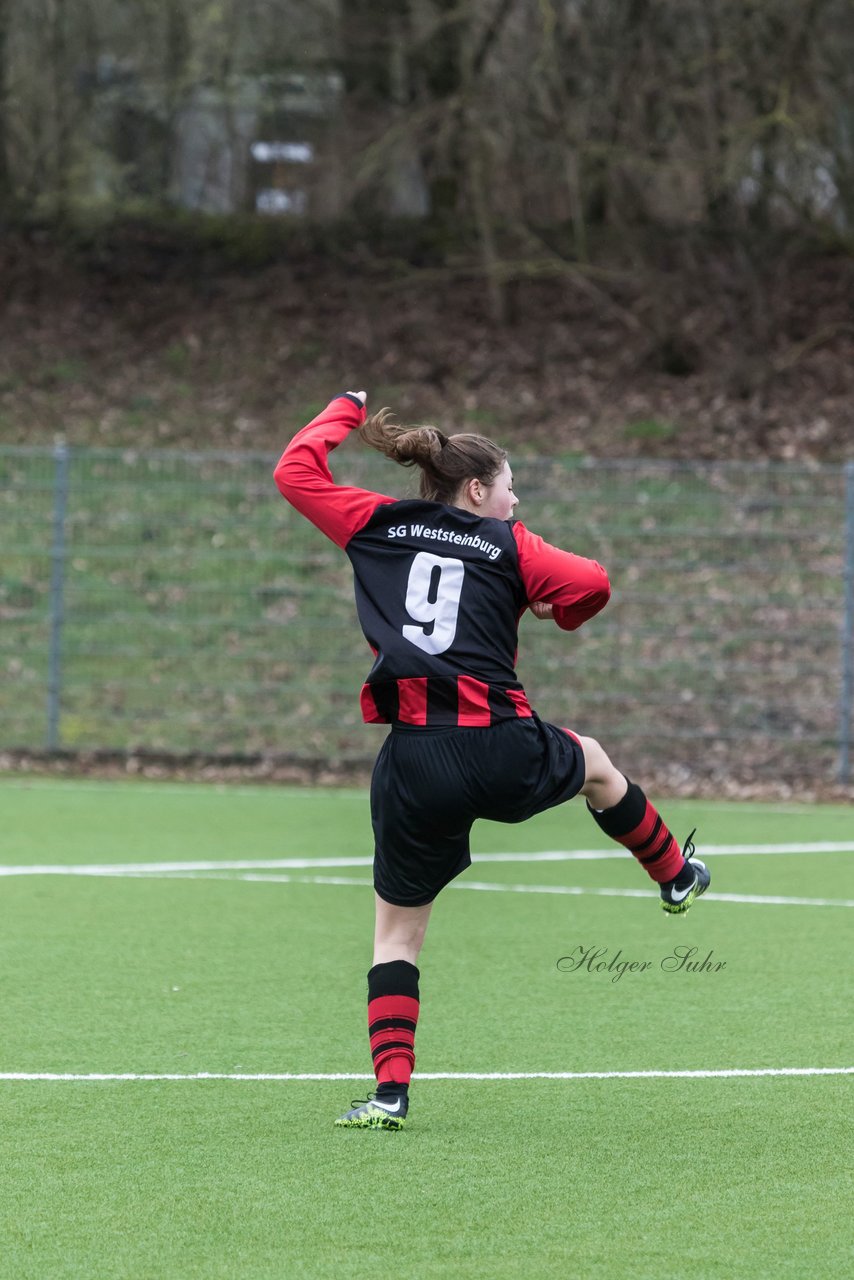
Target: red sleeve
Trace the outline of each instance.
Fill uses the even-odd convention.
[[[528,531],[520,521],[513,524],[513,533],[517,544],[520,570],[529,602],[542,601],[552,603],[554,620],[563,630],[575,630],[604,607],[610,597],[610,585],[606,571],[596,562],[562,550],[547,543],[540,537]]]
[[[346,394],[333,399],[326,409],[296,435],[287,446],[274,471],[275,483],[285,499],[343,549],[358,529],[362,528],[379,505],[397,500],[367,490],[336,484],[329,469],[327,454],[367,417],[365,407]]]

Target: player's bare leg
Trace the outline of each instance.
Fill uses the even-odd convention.
[[[585,761],[585,782],[581,790],[594,810],[601,811],[614,807],[625,797],[629,784],[625,776],[617,770],[597,740],[589,737],[580,737],[578,740],[583,750]]]
[[[405,907],[389,903],[375,894],[375,933],[373,959],[375,965],[400,959],[416,965],[425,936],[433,903],[415,907]]]
[[[433,903],[412,907],[393,905],[375,894],[376,919],[373,964],[368,976],[368,1027],[377,1086],[376,1092],[363,1101],[354,1100],[351,1110],[334,1122],[338,1127],[399,1129],[403,1127],[408,1109],[408,1090],[415,1058],[414,1043],[419,1007],[419,973],[416,964],[424,939]]]

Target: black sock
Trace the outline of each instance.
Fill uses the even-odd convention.
[[[408,1084],[395,1082],[391,1081],[378,1084],[375,1092],[377,1097],[381,1098],[390,1097],[402,1097],[408,1100]]]

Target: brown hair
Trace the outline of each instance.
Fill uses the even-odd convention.
[[[363,441],[403,466],[418,466],[420,470],[420,497],[450,505],[457,496],[462,485],[468,480],[476,478],[488,486],[496,479],[507,457],[506,451],[484,436],[473,433],[463,433],[447,436],[437,428],[427,425],[412,427],[390,422],[391,410],[383,409],[367,419],[358,430]]]

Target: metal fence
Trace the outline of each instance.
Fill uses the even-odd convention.
[[[382,731],[361,725],[356,694],[372,659],[357,627],[347,558],[280,500],[270,476],[274,458],[254,453],[0,448],[0,748],[141,751],[224,755],[267,754],[299,761],[362,762],[374,756]],[[519,674],[541,715],[599,738],[626,769],[668,766],[672,775],[808,781],[849,780],[854,678],[854,464],[838,468],[779,465],[623,463],[514,457],[521,519],[549,540],[603,562],[615,588],[609,609],[573,635],[526,616],[521,626]],[[348,442],[335,459],[338,478],[384,491],[408,476]]]

